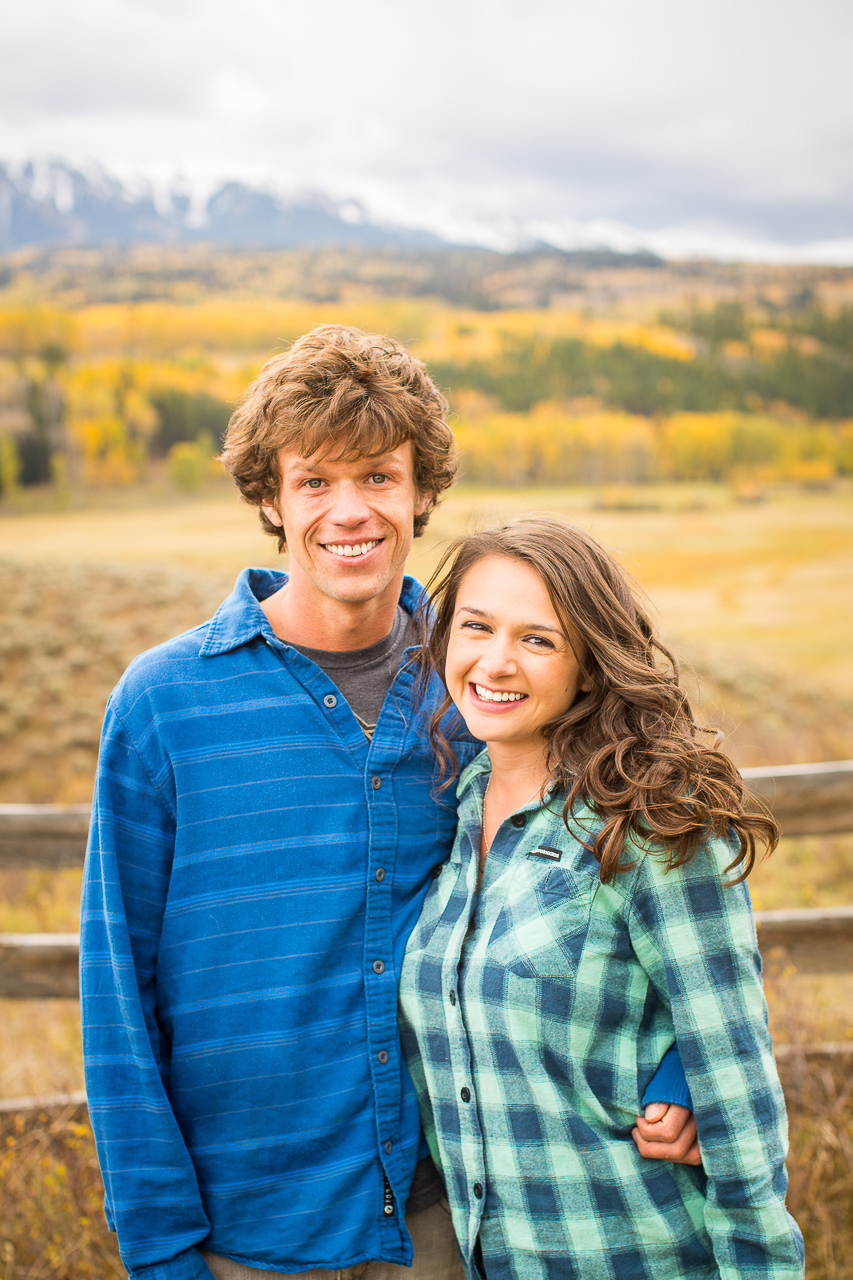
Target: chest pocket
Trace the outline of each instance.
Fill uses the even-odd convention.
[[[515,869],[504,904],[498,914],[488,942],[489,958],[521,978],[552,978],[571,977],[576,971],[587,938],[593,901],[599,885],[597,875],[569,867],[551,866],[537,858],[525,858]]]

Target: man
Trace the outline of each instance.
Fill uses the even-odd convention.
[[[130,1275],[159,1280],[258,1280],[265,1273],[298,1273],[447,1280],[462,1274],[438,1180],[420,1135],[415,1097],[399,1055],[395,990],[400,961],[431,873],[448,855],[456,819],[451,799],[437,800],[426,724],[442,695],[437,680],[420,689],[411,659],[421,589],[403,574],[406,555],[456,471],[446,403],[419,362],[390,340],[331,325],[313,331],[264,367],[231,420],[223,457],[244,495],[290,555],[290,573],[247,569],[212,621],[136,659],[110,699],[104,727],[83,896],[81,986],[88,1096],[106,1187],[106,1209]],[[445,727],[463,764],[477,748],[450,721]],[[689,1125],[670,1151],[682,1157],[694,1138]],[[685,1114],[670,1108],[676,1130]],[[661,1126],[640,1125],[647,1139]]]

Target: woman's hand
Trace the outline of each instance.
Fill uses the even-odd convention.
[[[697,1128],[693,1112],[681,1105],[658,1102],[646,1106],[644,1116],[638,1117],[636,1126],[631,1133],[640,1153],[643,1157],[700,1166],[701,1160],[697,1138]]]

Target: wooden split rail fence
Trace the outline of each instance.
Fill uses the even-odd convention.
[[[853,833],[853,761],[745,769],[742,774],[749,788],[770,807],[787,836]],[[853,973],[853,906],[826,908],[765,911],[757,913],[759,945],[765,958],[777,958],[806,974]],[[77,868],[83,863],[89,815],[88,806],[54,806],[0,805],[0,870]],[[78,935],[69,933],[48,934],[0,934],[0,998],[76,998],[78,991]],[[853,1051],[853,1043],[835,1046],[838,1050]]]

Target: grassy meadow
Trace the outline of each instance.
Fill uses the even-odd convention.
[[[0,313],[0,802],[88,802],[101,717],[110,689],[134,654],[210,616],[245,564],[287,567],[231,486],[210,467],[218,433],[247,380],[269,353],[318,322],[341,320],[403,336],[428,363],[452,401],[466,479],[450,493],[411,552],[410,570],[425,581],[452,536],[502,516],[548,510],[579,521],[617,553],[656,605],[663,637],[679,655],[701,720],[725,732],[725,747],[739,766],[852,758],[853,743],[853,272],[798,268],[584,264],[565,256],[461,255],[363,259],[345,253],[223,254],[176,248],[20,254],[9,260]],[[85,1115],[69,1108],[0,1116],[0,1274],[3,1280],[103,1280],[123,1273],[102,1222],[99,1180]],[[793,1142],[791,1206],[808,1234],[810,1280],[853,1280],[853,1081],[836,1068],[806,1066],[794,1055],[784,1068]],[[81,1089],[80,1035],[75,1003],[0,1001],[5,1051],[0,1056],[0,1099]],[[787,840],[750,878],[755,905],[764,909],[853,903],[853,836]],[[853,976],[812,978],[770,970],[765,981],[776,1039],[794,1046],[853,1038]],[[80,872],[0,872],[0,932],[63,931],[77,928]]]

